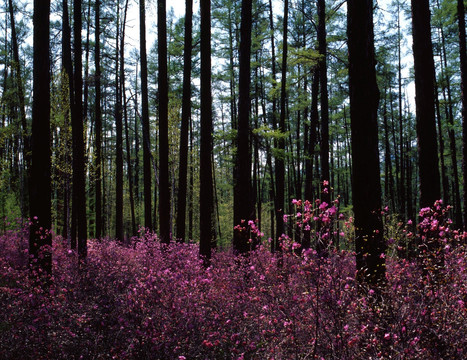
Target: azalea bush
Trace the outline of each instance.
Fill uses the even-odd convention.
[[[442,257],[443,266],[437,269],[442,280],[434,282],[419,258],[399,257],[396,250],[387,256],[387,283],[378,293],[355,280],[355,255],[352,250],[339,250],[329,240],[325,258],[313,248],[318,240],[338,238],[343,245],[350,221],[339,216],[337,204],[308,203],[296,201],[296,213],[287,218],[290,225],[312,233],[312,248],[301,250],[302,232],[296,232],[280,253],[270,254],[267,244],[260,245],[247,256],[236,257],[232,252],[215,252],[207,269],[198,256],[199,250],[196,244],[161,245],[156,235],[142,230],[129,247],[112,241],[89,241],[89,253],[85,267],[77,268],[77,256],[58,235],[53,239],[53,275],[49,286],[42,289],[35,288],[28,272],[27,229],[8,230],[0,238],[0,358],[5,359],[271,359],[461,359],[467,357],[467,260],[462,233],[451,230],[442,206],[422,210],[419,228],[420,236],[438,239],[435,256]],[[251,231],[260,231],[251,223]]]

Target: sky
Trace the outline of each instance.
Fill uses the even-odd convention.
[[[128,15],[127,34],[130,42],[134,42],[136,48],[138,48],[139,38],[139,12],[138,7],[139,1],[135,0],[130,2],[130,6]],[[146,5],[146,13],[147,46],[150,50],[156,39],[156,27],[157,21],[156,0],[147,0]],[[413,61],[411,50],[411,37],[408,35],[405,47],[403,51],[404,55],[403,62],[406,66],[402,74],[404,78],[409,76],[409,70],[412,65]],[[167,3],[167,11],[172,8],[177,18],[184,16],[185,12],[185,0],[169,0]],[[415,88],[413,82],[408,85],[406,90],[411,110],[415,111]],[[281,0],[274,0],[274,10],[279,16],[282,2]],[[391,0],[378,0],[378,6],[385,10],[389,5]],[[193,0],[194,12],[199,12],[199,0]],[[402,18],[402,26],[405,27],[409,26],[407,19]]]

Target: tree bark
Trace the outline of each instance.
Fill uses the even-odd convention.
[[[82,54],[81,31],[82,26],[81,9],[81,0],[75,0],[74,3],[74,98],[74,104],[76,115],[72,120],[73,156],[73,216],[75,219],[75,224],[77,229],[78,241],[78,252],[80,261],[84,261],[87,256],[87,229],[86,212],[85,179],[84,144],[84,137],[82,93],[83,88],[82,73]]]
[[[234,169],[234,232],[233,245],[234,251],[240,254],[246,253],[250,248],[249,240],[248,221],[254,216],[254,209],[250,198],[251,192],[251,164],[250,141],[250,93],[251,69],[250,65],[251,47],[252,11],[252,4],[251,0],[243,0],[241,14],[241,31],[239,64],[240,68],[239,77],[239,96],[238,111],[237,146],[236,161]]]
[[[463,178],[464,183],[463,190],[464,188],[463,197],[464,209],[463,213],[464,219],[464,229],[466,228],[467,220],[467,106],[466,87],[467,65],[467,55],[465,21],[465,9],[463,0],[457,0],[457,12],[459,32],[459,40],[460,62],[461,84],[462,117],[463,137]]]
[[[193,0],[186,0],[185,30],[184,51],[183,89],[182,102],[182,112],[180,136],[179,165],[179,183],[178,188],[177,211],[176,227],[177,231],[176,239],[181,242],[185,242],[186,232],[186,220],[187,186],[188,152],[188,134],[189,122],[191,114],[191,97],[192,43],[192,28],[193,6]]]
[[[325,23],[326,19],[325,8],[325,0],[317,0],[318,10],[318,15],[319,19],[318,24],[318,47],[320,58],[319,62],[320,88],[321,116],[321,134],[320,149],[321,171],[321,182],[326,181],[330,181],[329,156],[329,107],[328,100],[327,77],[327,54],[326,31]],[[323,192],[321,197],[323,202],[330,203],[330,193],[329,188]]]
[[[71,53],[71,29],[69,23],[68,0],[63,0],[62,42],[62,66],[67,78],[68,88],[69,115],[71,115],[71,119],[75,117],[74,100],[73,67]],[[72,192],[70,174],[65,173],[64,207],[63,218],[64,226],[62,235],[66,239],[68,239],[70,235],[69,223],[70,217],[70,201],[72,196]],[[72,153],[68,147],[66,158],[65,156],[65,161],[72,162]],[[72,249],[76,249],[76,233],[70,240]],[[65,126],[68,128],[70,124],[67,117],[65,121]],[[67,147],[73,144],[69,144],[70,139],[67,135]]]
[[[284,233],[284,221],[283,217],[284,213],[285,189],[285,166],[284,162],[285,154],[285,140],[282,135],[277,141],[278,149],[278,154],[275,160],[276,192],[275,198],[276,202],[275,206],[276,212],[276,236],[274,249],[281,252],[281,238]],[[286,110],[286,88],[287,74],[288,28],[288,10],[289,4],[288,0],[284,0],[283,36],[282,74],[281,83],[281,93],[280,116],[278,129],[281,134],[284,134],[286,130],[285,122]]]
[[[412,17],[413,45],[415,76],[416,104],[416,126],[418,141],[419,165],[420,191],[420,207],[432,206],[436,200],[440,199],[440,179],[438,163],[438,147],[436,137],[434,86],[433,75],[435,71],[431,37],[429,0],[412,0]]]
[[[50,136],[50,87],[49,28],[50,0],[34,0],[33,23],[34,27],[33,40],[33,98],[32,121],[32,155],[30,191],[30,215],[32,222],[29,235],[29,252],[32,271],[37,271],[39,276],[52,274],[52,258],[51,247],[52,243],[51,228],[51,159]]]
[[[151,173],[151,157],[149,129],[149,112],[148,89],[148,71],[147,62],[146,39],[146,31],[145,0],[139,0],[140,20],[140,46],[141,68],[141,79],[142,125],[143,147],[143,172],[144,210],[145,226],[147,230],[153,230],[152,218]]]
[[[101,75],[100,52],[100,0],[96,0],[95,5],[95,75],[95,162],[94,164],[95,172],[95,237],[99,240],[102,236],[102,174],[101,170],[102,156],[102,123],[101,100]]]
[[[25,98],[24,93],[23,80],[21,74],[21,70],[17,36],[15,22],[13,5],[12,0],[9,0],[9,10],[11,22],[11,36],[13,55],[13,67],[15,75],[15,80],[18,93],[19,106],[21,126],[22,128],[23,154],[26,169],[26,173],[24,177],[24,185],[26,189],[28,188],[29,176],[31,161],[31,153],[30,136],[27,124],[26,117]],[[27,209],[22,209],[23,215],[27,214]]]
[[[159,74],[158,80],[159,92],[159,181],[159,208],[160,230],[160,238],[162,243],[169,243],[171,239],[170,226],[170,194],[169,171],[169,155],[168,132],[168,85],[167,52],[167,36],[166,13],[166,0],[158,0],[158,52]]]
[[[376,81],[374,43],[373,18],[373,0],[349,0],[347,4],[348,8],[347,28],[349,55],[349,78],[352,149],[352,163],[353,209],[354,207],[356,236],[355,240],[356,254],[357,278],[374,286],[385,281],[385,262],[384,258],[385,244],[383,237],[383,227],[380,213],[381,209],[381,195],[377,116],[379,100],[379,91]]]
[[[200,215],[200,254],[204,259],[206,265],[211,257],[211,247],[215,240],[215,235],[213,219],[213,192],[212,169],[212,133],[213,129],[212,116],[211,72],[211,0],[204,0],[200,2],[201,28],[201,127],[200,154]]]
[[[120,4],[118,1],[117,6],[117,21],[116,46],[115,89],[116,98],[115,103],[115,118],[116,140],[116,148],[115,179],[116,183],[115,188],[116,193],[115,208],[115,239],[123,243],[124,238],[123,221],[123,141],[122,104],[122,100],[120,88],[119,70],[120,54],[119,47],[120,43]]]
[[[402,96],[402,66],[401,45],[402,37],[401,33],[400,16],[400,4],[398,0],[397,5],[397,20],[398,42],[398,102],[399,112],[398,116],[399,122],[399,138],[400,140],[399,145],[400,169],[400,174],[399,192],[400,214],[404,220],[406,217],[406,198],[405,173],[404,156],[404,152],[403,119]]]

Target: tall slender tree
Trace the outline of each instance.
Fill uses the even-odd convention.
[[[277,243],[274,248],[279,251],[281,250],[280,238],[284,232],[284,222],[283,217],[284,213],[285,191],[285,139],[282,135],[278,140],[278,153],[275,160],[276,192],[275,196],[276,202],[275,206],[276,210],[276,239],[273,240]],[[283,30],[283,43],[282,66],[281,89],[280,117],[278,130],[283,134],[286,130],[286,125],[285,121],[286,113],[286,97],[287,67],[288,37],[288,13],[289,4],[288,0],[284,0],[284,7]]]
[[[193,0],[186,0],[185,28],[184,49],[183,89],[182,102],[182,112],[180,136],[179,163],[179,179],[177,205],[177,213],[176,226],[177,232],[176,237],[177,241],[184,242],[186,233],[186,214],[187,192],[188,147],[188,135],[191,107],[191,97],[192,43],[192,34]]]
[[[62,5],[63,9],[62,10],[63,17],[62,24],[62,68],[67,79],[68,87],[69,115],[73,119],[75,115],[74,100],[73,68],[71,49],[71,30],[69,22],[68,0],[63,0]],[[64,213],[63,215],[64,221],[63,235],[66,240],[70,236],[69,225],[70,211],[69,206],[70,198],[72,194],[70,175],[66,174],[65,182],[64,201]],[[76,249],[76,234],[72,234],[70,240],[72,249]],[[69,122],[67,118],[66,124],[69,126]],[[69,160],[69,156],[67,156],[67,160]]]
[[[250,81],[251,77],[250,70],[252,13],[252,0],[242,0],[241,21],[240,57],[239,62],[240,67],[239,76],[239,95],[238,110],[237,145],[236,160],[234,170],[234,232],[233,247],[235,252],[242,253],[246,253],[249,249],[250,245],[248,241],[250,236],[246,227],[248,222],[254,215],[254,204],[250,198],[251,190],[251,165],[250,140]]]
[[[102,235],[102,178],[101,166],[102,160],[102,123],[101,100],[101,73],[100,50],[100,0],[95,0],[95,54],[94,52],[95,59],[95,126],[95,161],[94,163],[95,175],[95,236],[98,240]]]
[[[320,143],[321,177],[321,182],[330,181],[329,154],[329,111],[328,88],[327,80],[328,76],[327,71],[327,52],[326,29],[326,21],[325,0],[317,0],[318,8],[318,46],[320,58],[319,63],[320,89],[321,113],[321,139]],[[324,202],[330,203],[330,191],[323,191],[322,198]]]
[[[83,261],[87,256],[87,225],[86,214],[85,179],[84,142],[84,124],[82,94],[83,90],[82,69],[82,48],[81,33],[82,27],[81,0],[78,0],[74,2],[74,25],[73,29],[74,37],[74,106],[76,115],[72,120],[73,163],[73,214],[77,231],[78,239],[78,252],[80,260]]]
[[[25,96],[24,93],[23,78],[21,74],[21,69],[18,43],[14,13],[14,9],[12,0],[8,0],[11,25],[11,38],[13,54],[13,66],[19,103],[20,118],[22,130],[23,148],[23,153],[26,169],[26,175],[24,179],[26,189],[28,186],[28,172],[30,171],[31,161],[31,154],[29,134],[26,118]]]
[[[385,261],[382,255],[385,251],[385,243],[382,236],[383,230],[380,213],[381,205],[381,195],[377,116],[379,100],[379,91],[376,81],[373,20],[373,0],[350,0],[347,2],[348,10],[347,25],[349,64],[349,81],[352,151],[352,163],[353,209],[354,207],[356,236],[355,240],[356,254],[357,278],[370,284],[375,285],[385,280]]]
[[[122,109],[122,99],[119,75],[119,65],[122,60],[120,57],[120,44],[121,30],[125,25],[120,26],[120,3],[118,0],[117,5],[117,21],[116,26],[117,30],[116,35],[116,49],[115,57],[116,55],[115,78],[115,118],[116,140],[115,180],[116,181],[115,188],[116,193],[115,196],[115,236],[117,240],[121,242],[124,240],[123,217],[123,132]]]
[[[463,144],[463,174],[464,184],[463,188],[464,190],[463,197],[464,203],[463,220],[465,229],[467,225],[467,96],[466,98],[467,55],[465,21],[465,9],[463,0],[457,0],[457,11],[459,34],[460,67],[461,79],[461,87],[462,109]]]
[[[159,195],[160,199],[159,204],[160,232],[161,241],[169,244],[171,235],[170,232],[170,194],[169,171],[168,117],[168,90],[167,45],[166,5],[166,0],[158,0],[158,54],[159,74],[158,78],[159,106],[158,110],[159,112]]]
[[[200,234],[200,255],[208,262],[211,256],[211,248],[212,244],[215,240],[215,234],[213,218],[214,203],[213,188],[212,163],[212,148],[213,144],[212,135],[213,128],[212,115],[211,71],[211,0],[204,0],[200,2],[201,32],[201,79],[200,83],[201,89],[201,128],[200,151]]]
[[[143,173],[144,211],[145,227],[149,230],[153,230],[152,217],[151,174],[151,149],[149,132],[149,111],[148,88],[148,69],[146,43],[146,19],[145,0],[139,0],[140,38],[141,80],[142,125],[143,147]]]
[[[29,236],[29,252],[32,268],[36,270],[41,274],[51,274],[52,268],[52,256],[51,252],[52,238],[48,231],[51,230],[51,159],[50,136],[50,67],[49,48],[50,0],[34,0],[33,23],[34,27],[33,40],[33,98],[32,121],[32,161],[29,204],[32,223]]]
[[[131,236],[137,236],[134,196],[133,181],[133,173],[131,157],[128,117],[128,106],[126,96],[125,60],[124,56],[125,52],[125,39],[126,21],[128,12],[129,0],[126,0],[124,8],[122,27],[122,33],[120,41],[120,77],[119,75],[120,84],[119,84],[122,102],[122,114],[124,121],[126,152],[126,157],[128,177],[129,195],[130,205],[131,227]]]
[[[412,0],[412,25],[414,64],[415,76],[416,106],[416,126],[418,142],[419,166],[420,190],[420,207],[432,206],[434,202],[440,198],[440,177],[438,163],[438,149],[436,135],[434,77],[435,70],[433,56],[430,22],[430,15],[429,0]]]

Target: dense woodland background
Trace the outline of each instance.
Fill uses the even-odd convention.
[[[185,2],[186,16],[176,17],[164,0],[146,1],[8,0],[0,1],[0,306],[0,359],[9,359],[337,359],[467,359],[467,137],[465,0],[372,1],[206,0]]]
[[[368,235],[380,226],[380,220],[367,218],[386,207],[402,221],[415,220],[418,208],[431,205],[439,198],[454,206],[452,216],[456,228],[464,227],[462,195],[465,191],[463,167],[465,102],[461,84],[461,63],[465,69],[465,4],[460,0],[412,1],[369,1],[357,5],[349,1],[245,1],[225,0],[201,1],[200,8],[186,0],[186,15],[179,18],[162,1],[145,3],[130,0],[52,1],[50,9],[41,1],[34,1],[4,0],[0,35],[1,65],[0,211],[2,231],[8,230],[8,218],[47,217],[35,204],[51,204],[50,227],[86,257],[86,238],[110,237],[125,241],[138,234],[140,225],[159,234],[162,241],[201,241],[201,253],[209,256],[211,247],[231,247],[243,253],[251,247],[246,230],[233,233],[233,227],[251,219],[270,240],[272,250],[278,249],[280,234],[294,235],[291,227],[284,224],[284,215],[295,213],[293,199],[318,199],[329,204],[338,197],[340,211],[364,220]],[[51,158],[50,184],[41,183],[36,174],[46,175],[46,159]],[[140,23],[127,20],[137,8]],[[40,139],[48,139],[48,151],[38,146]],[[50,100],[50,126],[45,119]],[[51,199],[42,197],[50,185]],[[148,26],[157,16],[157,28]],[[33,42],[32,11],[35,17]]]

